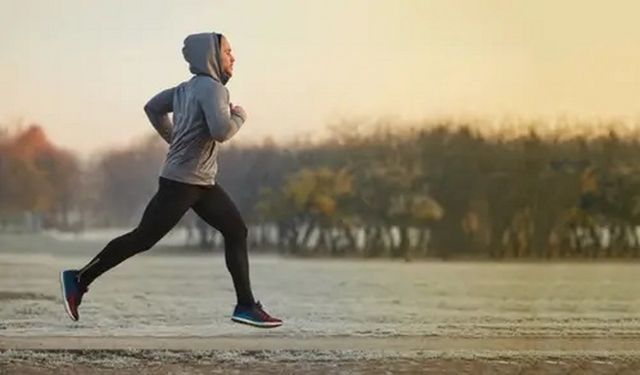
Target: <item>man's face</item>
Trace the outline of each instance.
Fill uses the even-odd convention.
[[[233,75],[233,66],[235,59],[232,53],[231,47],[227,39],[223,36],[221,39],[221,47],[220,45],[221,55],[220,59],[222,67],[221,68],[224,73],[230,77]]]

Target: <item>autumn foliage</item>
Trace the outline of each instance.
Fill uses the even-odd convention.
[[[63,226],[68,223],[68,215],[72,208],[75,183],[79,176],[79,165],[76,157],[70,152],[59,148],[52,144],[41,127],[35,124],[11,134],[4,133],[0,139],[0,220],[9,221],[25,212],[36,212],[42,214],[46,221],[53,222]]]
[[[345,131],[358,128],[357,123],[344,123],[331,139],[315,142],[293,142],[282,146],[270,141],[251,146],[221,145],[217,182],[231,195],[249,225],[265,235],[251,235],[252,248],[273,249],[298,255],[417,257],[578,258],[640,257],[640,133],[610,123],[596,127],[575,123],[544,132],[545,124],[506,124],[505,130],[483,133],[478,129],[492,129],[482,124],[445,122],[403,129],[391,126],[369,132]],[[31,211],[45,218],[45,227],[63,229],[80,225],[87,228],[134,228],[157,187],[157,180],[168,146],[154,133],[128,146],[104,152],[81,166],[74,155],[53,145],[37,125],[11,133],[0,133],[0,226]],[[577,134],[574,129],[599,129]]]

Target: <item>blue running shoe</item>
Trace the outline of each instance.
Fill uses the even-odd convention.
[[[60,272],[60,281],[63,300],[66,312],[73,321],[77,321],[79,319],[78,308],[81,302],[83,294],[87,292],[89,288],[80,286],[77,278],[78,272],[77,270],[65,270]]]
[[[249,325],[262,328],[273,328],[281,326],[283,324],[282,320],[272,317],[264,311],[260,302],[259,301],[251,306],[236,305],[233,313],[232,320],[235,322]]]

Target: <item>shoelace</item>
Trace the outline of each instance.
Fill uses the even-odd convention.
[[[258,314],[259,314],[261,319],[264,320],[270,320],[272,319],[269,314],[268,314],[264,311],[260,302],[258,301],[255,306],[256,306]]]

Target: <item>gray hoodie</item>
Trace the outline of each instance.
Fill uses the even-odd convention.
[[[225,85],[230,78],[221,69],[219,39],[217,33],[202,33],[190,35],[184,40],[183,55],[194,75],[191,79],[159,93],[149,100],[144,109],[150,122],[161,136],[170,146],[161,174],[165,178],[186,183],[200,185],[214,185],[217,169],[217,155],[220,143],[230,139],[240,128],[246,119],[245,112],[231,112],[230,106],[229,93]],[[168,114],[173,111],[173,124]]]

